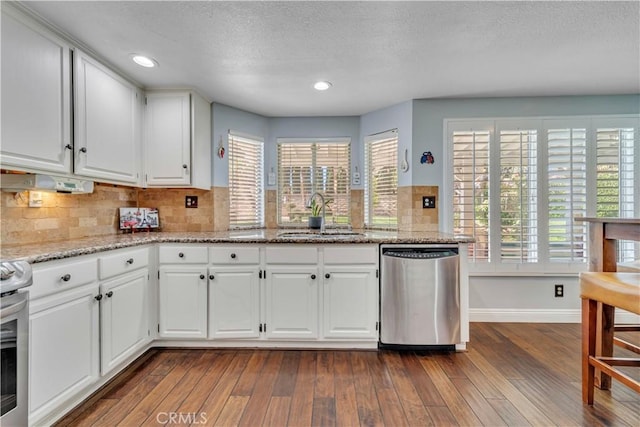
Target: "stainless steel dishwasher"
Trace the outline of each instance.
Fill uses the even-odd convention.
[[[381,346],[450,346],[460,342],[460,297],[459,258],[457,245],[417,245],[413,246],[395,245],[381,245],[381,279],[380,283],[381,295],[381,323],[380,342]]]

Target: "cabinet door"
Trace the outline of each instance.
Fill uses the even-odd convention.
[[[2,9],[1,36],[1,150],[2,168],[30,171],[40,171],[67,174],[71,172],[71,153],[70,60],[69,47],[66,43],[31,20],[4,3]]]
[[[199,267],[162,266],[160,270],[159,291],[159,324],[160,328],[159,335],[164,338],[207,338],[207,288],[206,267]]]
[[[101,374],[105,375],[137,350],[143,347],[149,340],[149,336],[147,307],[148,269],[142,269],[135,272],[102,284],[100,288],[102,294],[100,319],[101,323]]]
[[[134,183],[138,181],[140,169],[141,133],[141,121],[142,95],[135,86],[77,49],[74,53],[74,85],[75,157],[74,174],[117,182]]]
[[[259,338],[259,279],[260,271],[258,266],[235,266],[233,267],[213,267],[209,269],[209,337],[214,339],[237,338]]]
[[[267,266],[266,295],[266,337],[272,339],[314,339],[318,337],[318,284],[320,280],[317,267],[271,267]]]
[[[146,182],[147,186],[183,186],[191,184],[191,130],[190,107],[190,94],[186,92],[168,93],[147,93],[146,118],[145,153],[146,162],[145,166]]]
[[[324,338],[368,338],[377,339],[376,325],[378,314],[376,269],[372,267],[351,267],[343,266],[337,267],[325,266],[324,270],[323,295],[324,299],[323,314]]]
[[[99,303],[95,298],[99,292],[97,283],[32,301],[30,306],[29,355],[29,392],[30,424],[36,424],[39,419],[98,379],[99,347]]]

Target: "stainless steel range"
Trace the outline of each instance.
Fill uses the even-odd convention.
[[[1,357],[0,388],[1,392],[0,407],[0,423],[3,427],[16,426],[26,426],[28,422],[28,298],[28,291],[24,288],[32,285],[32,270],[30,265],[23,261],[0,261],[0,326],[1,336],[0,349]]]

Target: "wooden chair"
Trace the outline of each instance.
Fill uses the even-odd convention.
[[[613,357],[613,348],[614,344],[640,354],[640,346],[635,345],[614,336],[615,331],[640,331],[640,326],[636,325],[616,326],[614,320],[615,308],[623,309],[636,314],[640,314],[640,273],[626,273],[588,272],[580,274],[580,280],[582,304],[582,393],[583,403],[593,406],[595,379],[595,369],[600,370],[604,376],[599,385],[601,389],[608,389],[610,384],[610,377],[618,380],[640,394],[640,382],[630,377],[615,366],[631,366],[640,367],[640,358],[629,358]],[[598,333],[602,337],[598,349],[595,341]],[[602,315],[598,317],[598,304],[602,305]]]

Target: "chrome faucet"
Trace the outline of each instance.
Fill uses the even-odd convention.
[[[313,200],[315,196],[319,196],[321,200],[322,206],[322,219],[321,224],[320,233],[324,233],[325,231],[325,200],[322,194],[318,192],[314,192],[310,197],[307,204],[307,208],[310,208]]]

